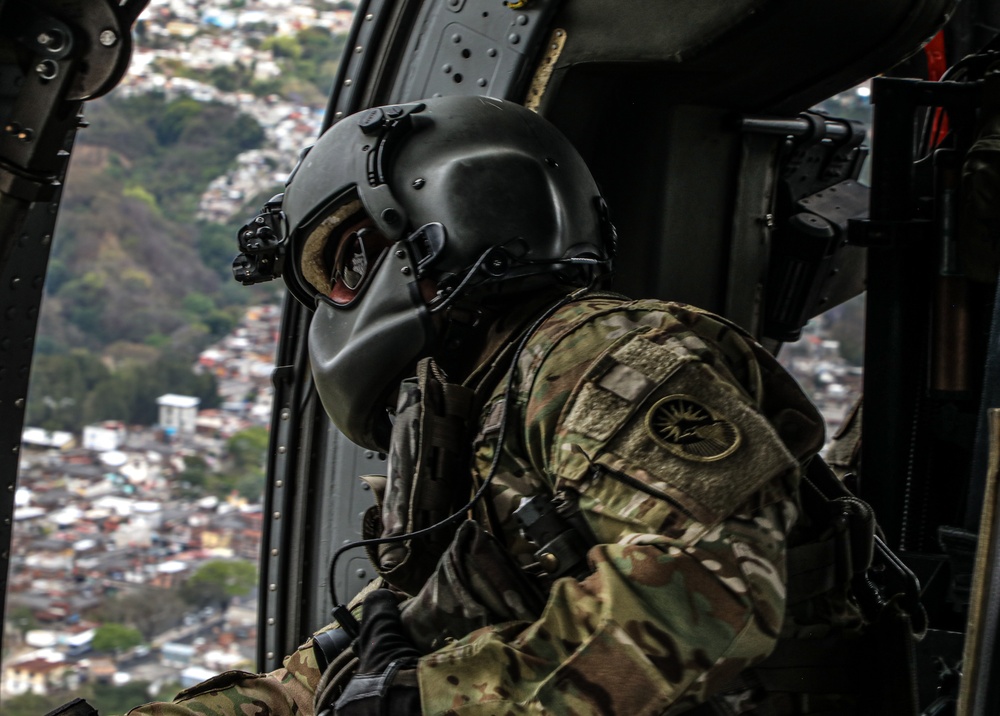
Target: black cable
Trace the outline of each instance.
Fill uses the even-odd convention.
[[[545,267],[546,271],[538,271],[516,277],[520,277],[542,273],[551,273],[551,267],[560,264],[578,266],[583,265],[592,267],[601,266],[610,267],[611,259],[603,259],[587,257],[574,257],[526,260],[517,258],[505,250],[503,246],[490,246],[464,272],[461,281],[456,287],[428,305],[429,313],[436,313],[448,307],[464,294],[467,288],[474,288],[490,281],[508,278],[505,274],[493,275],[487,270],[484,275],[479,272],[490,260],[499,257],[509,262],[507,268],[524,268]],[[474,283],[473,279],[481,279]]]

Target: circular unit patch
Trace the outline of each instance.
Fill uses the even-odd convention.
[[[652,438],[661,446],[679,457],[693,461],[708,462],[722,459],[733,453],[740,445],[741,437],[737,427],[731,422],[722,418],[691,396],[678,394],[662,398],[651,407],[646,417],[646,427]]]

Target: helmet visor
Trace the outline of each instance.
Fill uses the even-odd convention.
[[[384,237],[375,226],[375,222],[365,213],[359,201],[353,201],[323,218],[307,231],[300,260],[301,274],[310,288],[336,306],[347,306],[353,303],[364,291],[391,245],[391,241]]]

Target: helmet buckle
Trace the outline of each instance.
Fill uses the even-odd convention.
[[[439,259],[447,243],[447,232],[441,223],[433,222],[424,225],[399,242],[408,247],[417,267],[417,278],[422,278],[427,270]]]

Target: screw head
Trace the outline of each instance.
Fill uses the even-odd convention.
[[[36,42],[44,47],[49,51],[54,53],[59,52],[65,48],[67,43],[67,39],[65,33],[56,28],[49,28],[51,29],[41,31],[36,37]]]
[[[555,572],[559,567],[559,560],[554,554],[547,552],[539,556],[538,560],[541,567],[546,571],[550,573]]]
[[[36,65],[35,70],[38,75],[44,80],[51,80],[57,77],[59,73],[59,66],[53,60],[43,60]]]
[[[107,29],[100,33],[99,38],[100,44],[105,47],[113,47],[118,41],[118,35],[113,30]]]

